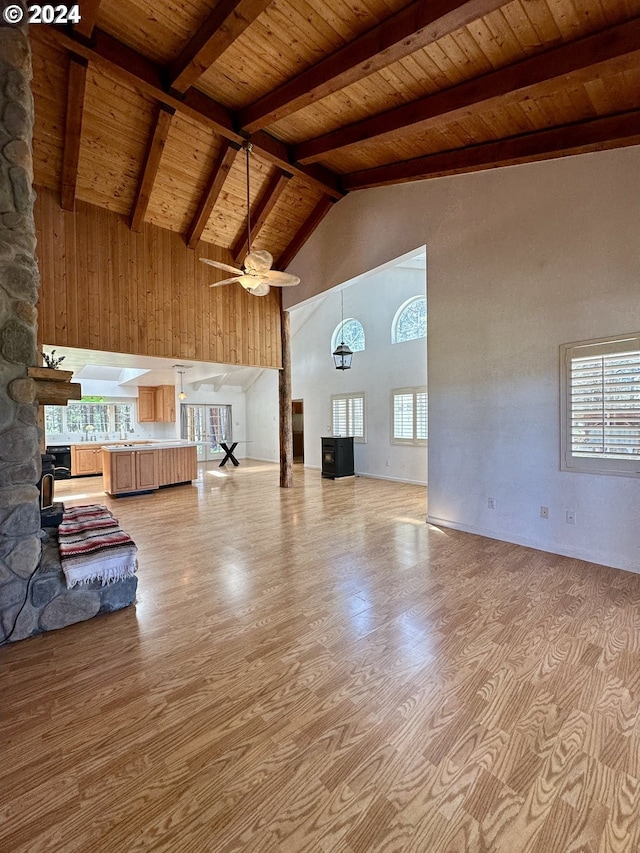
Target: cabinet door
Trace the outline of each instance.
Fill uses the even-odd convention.
[[[73,475],[78,476],[95,474],[101,472],[101,467],[97,459],[97,449],[73,446],[72,451],[72,471]]]
[[[157,395],[156,400],[157,406],[158,420],[165,422],[175,423],[175,388],[171,385],[162,385],[157,388]]]
[[[136,475],[135,454],[132,452],[117,452],[111,454],[110,466],[111,470],[111,493],[135,491],[136,487]]]
[[[158,460],[157,451],[153,450],[139,450],[134,453],[136,460],[136,486],[137,490],[154,489],[158,488]]]
[[[138,386],[138,408],[137,419],[139,423],[149,422],[153,422],[157,420],[156,413],[156,388],[152,386]]]

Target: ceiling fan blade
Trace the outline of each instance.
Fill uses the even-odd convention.
[[[257,296],[265,296],[269,293],[270,289],[269,285],[266,282],[262,281],[254,288],[247,291],[252,295]]]
[[[238,277],[234,275],[234,277],[222,280],[222,281],[212,283],[209,287],[217,287],[229,284],[238,281]]]
[[[261,276],[269,285],[281,287],[294,286],[300,283],[300,277],[287,273],[275,270],[269,270],[262,273]]]
[[[235,267],[229,265],[222,262],[211,260],[207,258],[200,258],[199,260],[218,269],[233,273],[237,275],[242,275],[243,271]]]
[[[244,261],[244,265],[245,269],[252,269],[259,273],[265,272],[270,269],[273,263],[273,257],[267,250],[254,250],[247,254]]]

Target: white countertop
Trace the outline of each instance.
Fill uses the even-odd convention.
[[[129,443],[100,445],[104,451],[113,452],[129,452],[139,450],[147,450],[166,449],[188,447],[196,447],[198,443],[178,440],[169,440],[167,441],[151,441],[147,443]]]

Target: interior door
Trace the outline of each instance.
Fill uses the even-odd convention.
[[[218,458],[223,451],[219,443],[232,441],[231,422],[231,405],[184,404],[184,402],[181,406],[181,438],[197,443],[197,455],[198,461],[208,461]]]

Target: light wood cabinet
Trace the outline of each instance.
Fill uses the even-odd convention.
[[[198,474],[197,465],[197,449],[193,447],[181,447],[177,448],[167,448],[157,451],[159,456],[158,477],[160,486],[188,482],[197,478]]]
[[[156,396],[155,391],[155,387],[149,386],[138,386],[138,408],[137,419],[139,423],[150,422],[156,421],[156,406],[155,402]]]
[[[89,447],[78,445],[71,445],[71,472],[72,476],[80,476],[93,475],[102,473],[102,453],[100,447]]]
[[[175,403],[175,387],[172,385],[162,385],[156,387],[156,408],[157,420],[164,422],[175,423],[176,418]]]
[[[105,492],[111,495],[133,492],[154,490],[159,487],[158,474],[158,450],[139,450],[112,452],[103,450],[103,478]]]
[[[163,385],[159,386],[138,386],[138,422],[166,422],[175,423],[176,418],[175,405],[175,389],[173,385]]]

